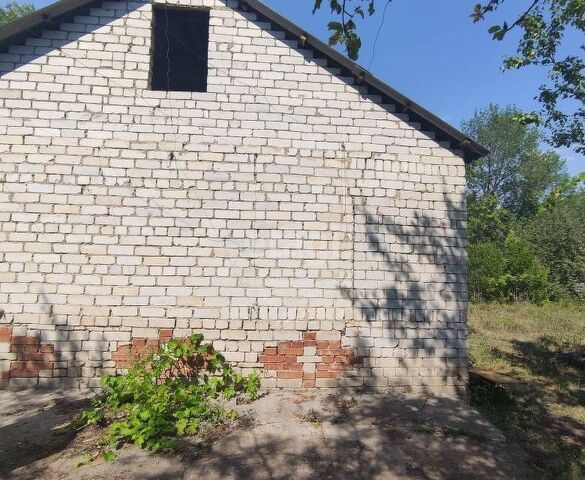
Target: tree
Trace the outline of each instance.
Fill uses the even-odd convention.
[[[463,123],[462,129],[470,136],[490,150],[488,155],[468,166],[468,190],[470,197],[476,201],[491,196],[496,198],[499,206],[508,210],[517,217],[526,217],[536,213],[540,204],[549,193],[567,178],[564,162],[556,152],[543,152],[539,150],[540,135],[536,127],[524,125],[517,120],[519,110],[512,106],[502,108],[491,104],[487,108],[477,111],[472,119]]]
[[[476,198],[472,197],[468,199],[468,234],[470,243],[473,244],[485,242],[491,242],[500,244],[504,242],[512,228],[513,224],[513,219],[510,211],[500,206],[496,197],[492,195],[487,195],[481,198]]]
[[[540,66],[548,69],[549,83],[541,86],[538,98],[542,106],[540,114],[533,113],[520,116],[526,123],[542,123],[551,133],[550,143],[557,147],[568,147],[575,146],[576,151],[585,154],[585,61],[578,51],[585,51],[585,45],[577,45],[574,52],[560,53],[571,48],[564,41],[566,30],[572,28],[585,33],[585,0],[532,0],[529,6],[516,17],[513,21],[491,26],[488,31],[495,40],[502,41],[513,29],[520,29],[522,35],[517,48],[517,55],[506,58],[503,65],[504,69],[518,69],[530,66]],[[476,5],[472,17],[474,22],[482,21],[490,13],[496,10],[506,0],[490,0],[483,4]]]
[[[568,180],[552,191],[541,205],[538,214],[521,228],[521,234],[535,246],[539,259],[550,271],[550,278],[562,295],[568,295],[574,298],[585,299],[585,173],[580,174]]]
[[[541,112],[518,113],[518,118],[525,123],[542,124],[550,133],[549,140],[552,145],[558,147],[574,147],[579,153],[585,153],[585,78],[584,73],[585,61],[579,52],[585,50],[585,45],[576,45],[572,50],[564,35],[568,29],[575,29],[580,33],[585,32],[585,0],[530,0],[513,19],[490,27],[488,31],[495,40],[502,41],[507,37],[509,32],[516,29],[522,32],[517,48],[517,54],[504,59],[503,69],[517,69],[529,66],[539,66],[547,69],[549,82],[541,87],[537,97],[541,104]],[[331,11],[336,19],[327,25],[332,34],[329,40],[330,45],[343,45],[348,56],[354,60],[358,59],[362,41],[357,33],[357,20],[375,15],[377,6],[382,0],[329,0]],[[476,5],[471,15],[474,22],[481,22],[491,13],[498,9],[507,0],[488,0]],[[315,0],[313,13],[322,7],[322,0]]]
[[[537,216],[522,229],[522,235],[534,246],[540,260],[550,271],[550,278],[562,294],[580,299],[585,299],[585,190],[576,190],[568,196],[559,198],[554,202],[549,204],[539,212]]]
[[[10,23],[16,20],[21,17],[29,14],[35,11],[35,7],[31,4],[23,4],[21,5],[15,2],[9,2],[6,6],[0,9],[0,26]]]

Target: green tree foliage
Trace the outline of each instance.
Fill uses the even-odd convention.
[[[375,15],[375,0],[329,0],[329,4],[332,14],[338,17],[338,21],[332,21],[328,23],[328,28],[331,33],[329,41],[329,45],[343,45],[350,59],[357,61],[362,44],[361,40],[357,33],[357,27],[356,22],[358,18],[364,19],[366,15],[371,16]],[[315,0],[313,14],[322,7],[323,0]]]
[[[36,10],[34,6],[30,3],[24,4],[19,4],[16,2],[10,2],[4,7],[0,7],[0,26],[10,23],[14,21],[23,16],[30,14]]]
[[[469,266],[470,270],[469,283],[471,297],[476,300],[491,301],[530,301],[538,303],[549,299],[550,286],[548,278],[548,271],[537,259],[534,248],[529,242],[520,238],[514,234],[510,234],[503,244],[492,242],[478,243],[471,246],[469,252]]]
[[[535,246],[540,261],[549,269],[551,281],[555,287],[555,297],[561,297],[565,296],[584,300],[585,296],[585,190],[581,189],[560,197],[553,201],[545,202],[540,212],[528,223],[521,230],[522,235]]]
[[[540,202],[555,188],[566,180],[565,163],[556,152],[540,152],[539,147],[539,132],[535,127],[522,124],[515,119],[520,110],[512,106],[502,108],[495,105],[477,111],[469,121],[463,122],[462,128],[470,136],[490,150],[489,155],[471,164],[467,170],[468,190],[471,198],[478,200],[491,195],[498,200],[499,205],[518,217],[524,217],[536,213]]]
[[[502,243],[506,238],[512,227],[512,214],[506,209],[499,206],[498,199],[493,195],[487,195],[481,198],[471,197],[468,200],[468,233],[470,242],[474,244],[486,242]]]
[[[564,163],[556,153],[540,152],[538,145],[539,135],[534,127],[521,124],[515,118],[517,111],[514,107],[500,108],[491,104],[463,125],[468,134],[476,138],[491,150],[491,154],[468,167],[468,230],[470,242],[470,290],[472,298],[497,301],[511,301],[526,300],[537,302],[567,298],[585,300],[585,173],[572,178],[566,176]]]
[[[581,153],[585,153],[585,79],[584,72],[585,62],[583,55],[584,45],[566,45],[565,34],[568,29],[577,29],[582,35],[585,31],[585,0],[533,0],[525,10],[521,10],[516,18],[498,25],[490,26],[489,31],[495,40],[501,41],[514,29],[520,30],[521,37],[517,49],[517,55],[504,59],[504,69],[517,69],[532,66],[540,66],[548,70],[548,83],[541,86],[538,98],[542,106],[541,112],[524,115],[523,119],[527,122],[538,123],[542,121],[551,133],[552,144],[556,146],[574,147]],[[482,21],[490,13],[498,9],[506,0],[489,0],[485,3],[476,5],[472,17],[474,22]]]
[[[136,363],[125,375],[103,377],[103,394],[94,401],[92,408],[82,414],[78,423],[82,425],[99,424],[106,428],[105,444],[111,448],[127,442],[155,451],[172,448],[176,437],[194,435],[203,429],[210,428],[234,417],[235,413],[218,403],[219,398],[229,400],[242,393],[247,393],[252,400],[256,397],[259,387],[259,377],[255,374],[245,377],[235,372],[210,343],[203,343],[203,335],[195,334],[183,339],[172,339],[144,360]],[[115,455],[110,449],[104,452],[105,459],[112,459]]]
[[[517,118],[524,123],[542,124],[550,133],[549,141],[556,147],[572,147],[581,153],[585,152],[585,77],[583,73],[585,63],[582,53],[585,48],[582,44],[569,45],[565,35],[566,31],[572,29],[581,33],[585,32],[585,0],[533,0],[516,7],[519,13],[511,20],[489,27],[488,31],[496,41],[503,41],[513,29],[521,31],[516,55],[506,58],[503,65],[504,69],[516,69],[532,66],[544,68],[548,73],[548,82],[540,87],[538,98],[542,107],[540,112],[517,112]],[[333,19],[328,26],[332,34],[329,40],[330,45],[343,45],[349,58],[357,61],[362,43],[357,31],[357,21],[367,16],[375,16],[377,4],[391,0],[328,0]],[[487,0],[476,5],[470,16],[474,22],[481,22],[503,4],[514,5],[511,0]],[[315,0],[313,13],[322,7],[323,0]]]

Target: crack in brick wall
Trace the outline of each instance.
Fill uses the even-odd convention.
[[[14,336],[12,327],[0,327],[0,386],[7,387],[12,379],[37,378],[44,376],[51,377],[56,362],[58,362],[60,357],[53,344],[43,344],[38,336]]]
[[[303,339],[299,341],[280,341],[276,347],[266,347],[263,353],[259,358],[259,363],[263,364],[266,370],[273,371],[278,379],[286,379],[302,381],[302,387],[309,388],[324,386],[323,379],[340,379],[343,373],[363,363],[363,359],[355,354],[355,350],[350,347],[342,347],[340,341],[317,340],[317,331],[308,331],[303,334]]]

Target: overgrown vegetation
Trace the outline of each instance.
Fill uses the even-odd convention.
[[[538,480],[581,480],[585,474],[585,306],[552,304],[541,306],[526,304],[472,304],[470,311],[470,356],[473,365],[480,368],[503,372],[526,382],[513,387],[495,388],[479,383],[470,385],[471,403],[487,417],[511,439],[519,443],[528,452],[530,461],[538,471]]]
[[[501,245],[495,242],[479,243],[470,246],[469,255],[469,265],[470,269],[469,284],[474,297],[490,301],[505,301],[510,302],[529,301],[537,303],[541,302],[549,297],[550,282],[548,276],[548,270],[541,265],[536,256],[533,246],[526,241],[514,235],[509,235]]]
[[[107,460],[114,457],[113,449],[125,443],[130,443],[154,451],[174,448],[177,437],[194,435],[235,418],[235,412],[224,405],[220,400],[231,400],[244,393],[252,400],[256,398],[260,385],[259,376],[254,373],[246,377],[234,371],[221,354],[216,351],[211,343],[204,343],[202,335],[195,334],[183,339],[172,339],[144,359],[138,361],[125,375],[103,377],[103,393],[93,403],[92,408],[82,414],[79,421],[81,425],[99,424],[105,428],[104,443],[104,455]]]
[[[580,301],[585,299],[585,180],[585,174],[571,178],[567,175],[563,160],[555,152],[542,152],[539,148],[539,132],[534,128],[520,124],[515,118],[518,112],[514,107],[501,108],[491,104],[485,109],[478,111],[472,119],[462,125],[464,130],[489,149],[491,154],[469,166],[467,170],[470,253],[470,292],[473,300],[507,302],[530,301],[536,303],[565,300]]]

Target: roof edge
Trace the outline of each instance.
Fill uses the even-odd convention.
[[[466,163],[471,162],[489,154],[488,150],[465,134],[401,93],[382,81],[358,64],[309,33],[258,0],[239,0],[240,4],[246,4],[252,9],[294,36],[302,42],[304,47],[309,46],[335,62],[359,79],[361,83],[369,86],[377,93],[387,97],[394,103],[402,107],[403,113],[414,114],[414,120],[428,124],[420,126],[430,126],[429,130],[440,133],[438,140],[444,140],[449,141],[454,149],[459,149],[464,151]]]
[[[65,18],[88,10],[95,5],[101,4],[103,0],[60,0],[45,7],[35,11],[10,23],[0,27],[0,51],[6,51],[10,45],[23,40],[29,35],[33,34],[40,29],[51,28],[56,28]]]
[[[368,86],[374,94],[381,94],[399,107],[399,113],[406,113],[415,121],[421,123],[421,128],[435,133],[438,141],[447,140],[453,148],[464,151],[464,160],[468,163],[487,155],[489,151],[466,135],[443,120],[377,78],[358,64],[299,27],[258,0],[238,0],[241,7],[248,7],[301,42],[303,48],[310,47],[346,70],[359,79],[360,84]],[[59,23],[72,15],[79,14],[102,2],[102,0],[59,0],[59,1],[23,17],[0,28],[0,51],[6,51],[11,44],[24,40],[27,36],[46,28],[56,28]]]

